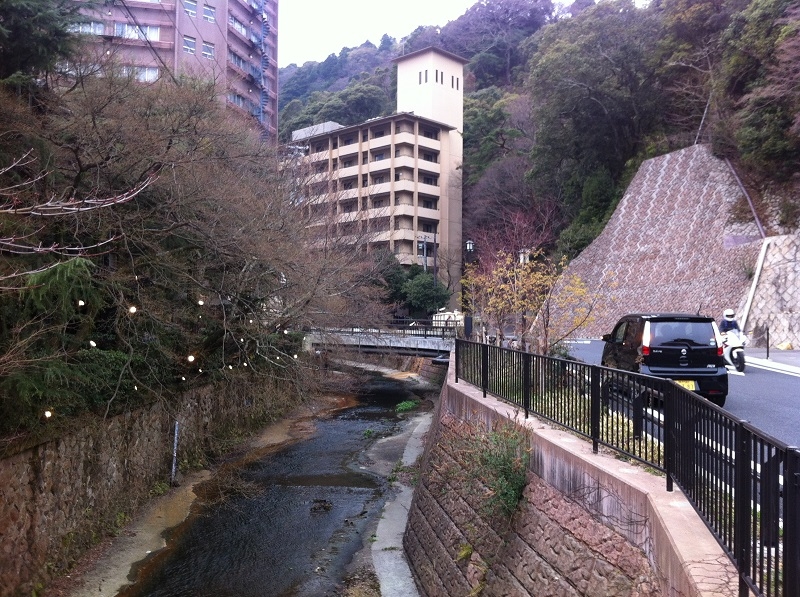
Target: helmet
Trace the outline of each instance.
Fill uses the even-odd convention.
[[[735,313],[733,309],[726,309],[723,314],[725,319],[728,320],[733,320],[735,317]]]

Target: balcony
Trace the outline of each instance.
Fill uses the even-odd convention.
[[[395,168],[404,168],[413,169],[416,164],[413,156],[402,155],[395,158],[394,162]]]
[[[395,134],[395,145],[403,144],[414,145],[416,144],[416,139],[414,134],[410,132],[403,132]]]
[[[437,198],[441,196],[441,190],[439,186],[435,185],[420,183],[418,186],[418,190],[420,194],[424,194],[433,196]]]
[[[371,138],[367,144],[367,148],[371,150],[376,149],[390,147],[392,139],[389,134],[383,136]]]
[[[414,205],[402,204],[393,206],[392,211],[393,215],[397,217],[405,216],[412,217],[415,215],[415,210]]]
[[[422,218],[439,222],[441,215],[438,210],[419,207],[417,212],[418,218]]]
[[[441,151],[441,143],[439,140],[426,137],[422,136],[417,137],[419,147],[422,147],[434,150],[438,152]]]
[[[369,194],[374,195],[387,194],[390,192],[392,185],[388,181],[383,183],[373,184],[368,187],[369,191]]]
[[[418,165],[421,177],[423,172],[428,173],[434,174],[438,176],[441,172],[441,167],[439,163],[423,160],[419,160]]]
[[[394,181],[394,189],[396,193],[403,191],[413,193],[415,189],[415,183],[413,180],[403,179],[404,180]],[[440,195],[437,191],[436,196]]]
[[[338,178],[342,179],[352,177],[356,177],[359,173],[359,167],[357,164],[352,166],[346,167],[340,167],[338,171]]]

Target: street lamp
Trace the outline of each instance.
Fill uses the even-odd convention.
[[[462,304],[462,309],[465,313],[464,322],[464,331],[465,337],[470,341],[472,337],[473,327],[473,310],[467,302],[465,295],[465,290],[462,285],[462,296],[461,300]],[[466,265],[474,262],[475,258],[475,243],[471,240],[467,240],[465,243],[465,258],[462,268],[466,273]]]

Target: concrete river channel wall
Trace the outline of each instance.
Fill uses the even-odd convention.
[[[591,454],[591,444],[573,435],[553,429],[489,397],[463,382],[455,383],[451,370],[442,388],[436,421],[428,437],[404,539],[406,555],[422,595],[651,596],[728,596],[736,593],[736,571],[680,492],[666,493],[664,479],[608,454]],[[92,425],[0,460],[0,597],[41,594],[48,581],[77,559],[95,537],[121,523],[120,512],[134,513],[146,500],[155,483],[170,478],[175,419],[181,421],[180,461],[202,451],[216,427],[234,424],[246,427],[253,408],[241,388],[221,396],[202,391],[187,393],[182,404],[169,410],[162,404]],[[449,446],[458,436],[509,424],[521,426],[529,435],[531,457],[524,497],[513,516],[497,519],[483,510],[485,492],[457,473],[462,464]],[[441,377],[441,367],[430,367],[430,358],[418,373],[429,378]]]

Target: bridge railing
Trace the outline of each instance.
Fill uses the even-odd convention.
[[[471,384],[496,397],[519,406],[527,416],[532,413],[591,440],[596,454],[600,444],[665,473],[667,491],[672,491],[673,483],[679,486],[739,570],[739,597],[754,594],[769,597],[800,597],[800,451],[773,438],[671,381],[568,360],[543,356],[456,339],[455,378]]]
[[[326,334],[338,334],[380,336],[415,337],[447,339],[453,339],[457,337],[457,328],[454,326],[433,326],[429,324],[421,324],[409,325],[408,324],[401,326],[394,326],[387,328],[373,328],[351,327],[341,326],[337,328],[327,328],[324,330]]]

